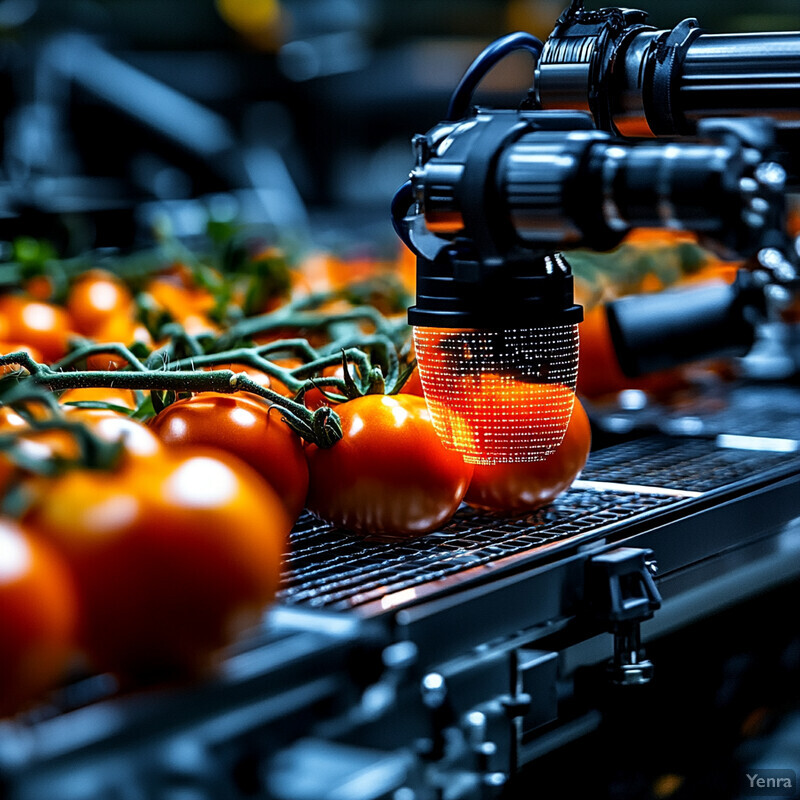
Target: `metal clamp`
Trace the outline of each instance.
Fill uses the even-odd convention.
[[[622,547],[593,557],[587,564],[586,588],[591,612],[594,618],[604,624],[614,637],[614,656],[608,667],[610,679],[617,685],[636,685],[648,683],[653,676],[653,664],[644,657],[640,636],[640,623],[650,618],[661,605],[662,600],[654,581],[655,563],[652,550]]]

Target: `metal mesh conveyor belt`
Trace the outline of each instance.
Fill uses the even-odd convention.
[[[704,492],[730,484],[791,460],[800,461],[800,455],[793,453],[765,452],[718,448],[712,441],[700,439],[678,440],[663,436],[635,440],[593,453],[581,477],[585,480],[601,481],[662,487],[683,491]]]
[[[305,514],[293,530],[279,597],[280,602],[336,610],[355,608],[424,584],[441,580],[474,567],[615,524],[623,524],[648,511],[658,509],[790,462],[800,464],[800,454],[718,449],[712,441],[655,436],[622,444],[593,453],[578,485],[557,499],[554,504],[531,514],[511,519],[463,507],[444,529],[414,540],[377,541],[347,533]]]

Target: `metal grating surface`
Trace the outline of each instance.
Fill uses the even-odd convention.
[[[686,491],[706,492],[735,482],[789,461],[800,463],[800,454],[793,454],[717,448],[712,441],[700,439],[678,440],[663,436],[656,436],[625,443],[593,453],[581,477],[585,480],[603,481],[653,486]]]
[[[439,531],[417,539],[390,542],[365,539],[334,528],[308,514],[303,516],[293,532],[279,601],[335,609],[347,609],[379,599],[383,596],[439,579],[488,562],[624,520],[640,512],[674,502],[679,498],[665,496],[576,490],[563,494],[553,505],[528,515],[511,520],[463,507],[450,523]]]
[[[293,531],[279,598],[284,603],[341,610],[354,608],[398,592],[441,579],[487,563],[617,523],[624,523],[647,511],[683,501],[680,496],[621,490],[572,489],[557,499],[553,505],[528,515],[509,519],[463,507],[446,528],[418,539],[389,542],[371,540],[341,531],[305,513]],[[706,491],[723,486],[791,459],[800,463],[800,455],[718,450],[710,440],[676,440],[658,436],[622,444],[593,453],[581,479],[694,491]]]

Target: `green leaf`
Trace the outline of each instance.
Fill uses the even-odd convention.
[[[66,401],[63,405],[77,408],[96,409],[108,410],[128,416],[132,416],[135,412],[127,406],[123,406],[104,401]]]

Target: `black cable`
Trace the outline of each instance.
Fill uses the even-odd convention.
[[[409,249],[416,253],[416,250],[411,242],[406,229],[402,224],[402,221],[406,215],[413,200],[413,192],[411,179],[409,179],[398,188],[391,202],[390,210],[392,223],[395,231],[398,236]]]
[[[483,50],[467,69],[453,93],[449,103],[446,120],[453,121],[460,119],[466,116],[470,106],[473,94],[479,83],[492,68],[509,53],[519,50],[527,50],[532,53],[535,59],[539,58],[543,48],[543,43],[538,38],[527,32],[514,32],[494,41]]]

